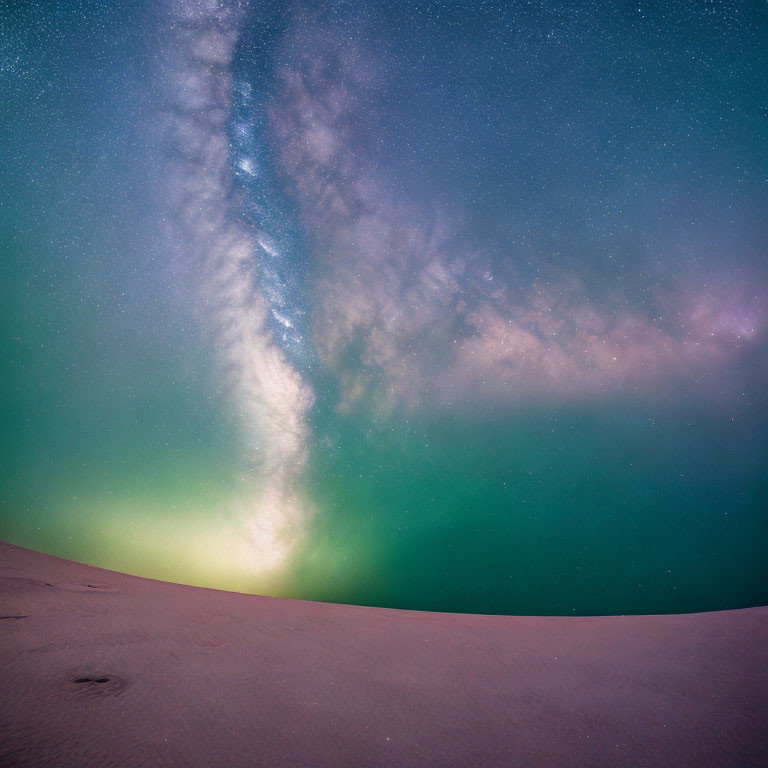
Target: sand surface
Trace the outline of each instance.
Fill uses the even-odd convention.
[[[0,766],[205,766],[248,767],[479,766],[768,766],[768,608],[685,615],[588,618],[503,617],[399,611],[266,598],[177,585],[110,572],[0,543]]]

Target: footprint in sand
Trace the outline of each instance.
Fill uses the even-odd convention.
[[[77,693],[83,693],[89,695],[118,695],[128,686],[127,681],[118,676],[109,674],[100,674],[94,675],[86,674],[82,674],[70,679]]]

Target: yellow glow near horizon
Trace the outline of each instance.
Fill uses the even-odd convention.
[[[87,548],[89,563],[110,569],[156,579],[206,587],[251,593],[276,594],[279,590],[283,568],[272,562],[270,569],[260,568],[254,554],[252,544],[244,534],[240,521],[223,509],[202,511],[193,507],[186,511],[176,511],[172,519],[168,519],[168,510],[156,505],[119,504],[112,501],[109,509],[102,512],[102,526],[92,531]],[[288,564],[283,560],[281,566]]]

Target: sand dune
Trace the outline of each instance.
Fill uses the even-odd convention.
[[[142,579],[71,562],[0,543],[0,763],[4,766],[283,766],[287,767],[440,766],[768,766],[768,608],[686,615],[588,618],[529,618],[426,613],[313,603],[228,593]]]

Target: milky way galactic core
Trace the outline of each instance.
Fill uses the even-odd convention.
[[[434,610],[570,615],[704,610],[762,604],[768,600],[766,343],[768,170],[766,9],[764,3],[708,0],[622,4],[583,2],[248,2],[207,0],[150,3],[0,2],[3,190],[0,195],[3,338],[0,536],[15,543],[110,568],[176,581],[294,597]]]

